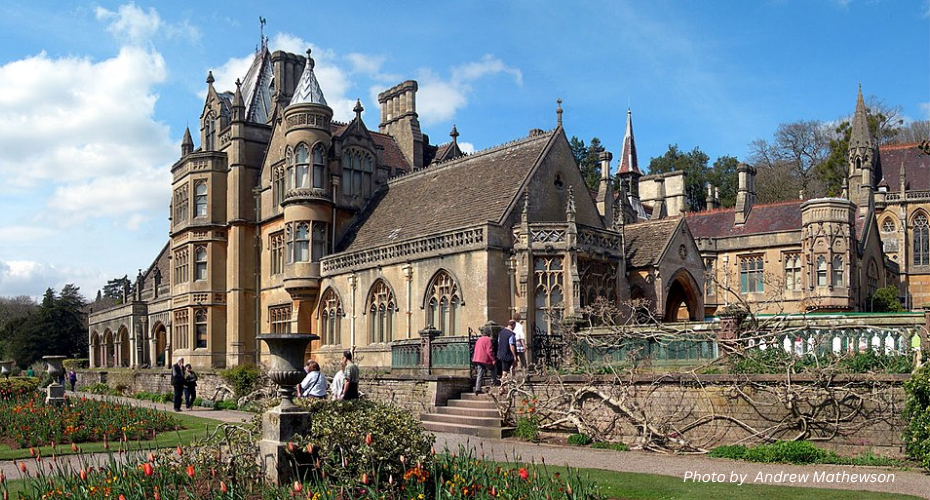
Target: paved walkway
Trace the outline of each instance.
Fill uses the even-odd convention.
[[[930,475],[922,471],[905,471],[888,468],[820,465],[800,466],[781,464],[759,464],[700,456],[665,455],[643,452],[621,452],[578,447],[525,443],[519,440],[478,438],[455,434],[437,433],[436,448],[457,451],[460,447],[473,448],[487,459],[505,461],[516,460],[561,466],[566,465],[577,468],[592,468],[616,471],[665,475],[684,479],[686,474],[699,475],[715,474],[718,481],[730,482],[731,478],[744,477],[743,484],[774,484],[792,486],[839,489],[853,491],[865,490],[880,492],[908,494],[930,499]],[[39,465],[49,470],[68,465],[73,469],[79,469],[83,466],[108,463],[109,457],[106,453],[84,455],[84,462],[77,456],[58,457],[56,462],[46,457]],[[194,409],[190,414],[232,423],[249,421],[254,415],[245,411]],[[894,474],[894,482],[851,482],[844,474]],[[128,398],[106,397],[127,403],[167,411],[174,411],[171,404],[145,402]],[[0,468],[9,479],[23,476],[14,461],[0,461]],[[839,479],[833,482],[818,481],[813,477],[815,473],[835,474]],[[785,480],[775,481],[775,474],[798,474],[794,481]],[[34,474],[36,462],[32,459],[19,462],[26,463],[30,474]],[[104,397],[79,393],[80,396],[99,398]],[[806,479],[797,479],[806,475]]]

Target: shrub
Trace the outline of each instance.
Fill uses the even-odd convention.
[[[226,400],[224,401],[217,401],[213,404],[213,408],[219,410],[237,410],[238,408],[236,401],[230,400]]]
[[[110,390],[108,384],[98,382],[84,387],[84,390],[92,394],[103,395],[109,394]]]
[[[618,443],[602,442],[595,442],[591,444],[591,448],[600,449],[608,449],[616,451],[630,451],[629,446],[622,442]]]
[[[900,312],[904,310],[898,297],[899,293],[897,289],[893,284],[879,289],[871,296],[866,299],[869,304],[873,312]]]
[[[840,360],[840,366],[846,371],[852,373],[868,373],[872,372],[889,373],[909,373],[913,371],[913,358],[909,355],[889,355],[870,348],[862,352],[858,352]]]
[[[902,418],[906,423],[903,433],[903,439],[905,443],[907,454],[912,458],[920,462],[923,467],[930,468],[930,365],[926,365],[912,375],[910,379],[904,383],[906,398],[905,408],[902,414]]]
[[[308,406],[313,414],[308,434],[296,438],[299,449],[298,463],[320,464],[311,468],[314,473],[323,472],[327,478],[343,484],[357,483],[362,474],[373,474],[372,480],[377,483],[386,481],[392,476],[396,479],[403,477],[408,468],[416,465],[427,470],[433,462],[432,447],[435,437],[425,431],[418,419],[401,408],[391,405],[368,400],[337,402],[322,400],[300,400],[300,404]],[[312,449],[312,453],[307,454],[308,446]]]
[[[0,400],[5,400],[29,395],[35,393],[39,385],[39,380],[35,378],[26,378],[12,377],[14,378],[0,379]]]
[[[527,441],[537,441],[539,437],[539,421],[537,416],[533,415],[529,416],[522,416],[517,418],[514,434],[517,438]]]
[[[724,446],[720,446],[713,449],[708,453],[708,456],[716,458],[723,458],[739,460],[743,459],[747,451],[747,447],[743,445],[726,445]]]
[[[236,399],[243,397],[255,390],[261,377],[261,370],[258,366],[252,365],[240,365],[232,368],[220,371],[220,376],[234,389]]]
[[[593,439],[585,434],[581,433],[577,433],[569,436],[567,441],[569,445],[583,446],[590,445],[593,441]]]
[[[748,448],[741,445],[717,447],[708,454],[712,457],[738,459],[754,462],[769,463],[782,463],[803,464],[820,463],[829,456],[827,452],[816,447],[808,441],[778,441],[774,443],[762,444]]]

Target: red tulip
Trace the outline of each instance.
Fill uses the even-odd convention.
[[[154,495],[154,500],[161,500],[161,497],[159,492],[155,492]]]
[[[21,462],[19,465],[20,470],[24,473],[28,471],[27,470],[25,463]]]
[[[307,452],[311,454],[313,453],[313,444],[311,443],[307,445]]]
[[[72,443],[71,446],[73,452],[77,452],[78,450],[77,445],[74,443]]]
[[[195,470],[193,465],[188,465],[186,470],[187,474],[190,478],[194,478],[195,476]]]
[[[0,484],[6,483],[5,482],[5,475],[1,469],[0,471]]]
[[[183,451],[180,445],[178,445],[176,451],[179,456],[183,456]]]
[[[372,437],[370,433],[367,433],[365,439],[365,441],[366,445],[370,446],[372,442]]]
[[[518,473],[521,478],[521,479],[526,480],[529,478],[529,474],[527,470],[524,468],[520,468],[518,472]]]
[[[288,442],[288,450],[290,453],[294,453],[296,451],[296,447],[294,443],[292,442]]]
[[[293,488],[296,493],[300,493],[302,490],[302,485],[299,481],[295,481],[293,485]]]
[[[228,491],[227,485],[222,481],[220,481],[220,488],[222,493],[226,494]]]
[[[120,494],[118,498],[118,500],[126,500],[125,496],[122,494]]]
[[[87,479],[87,473],[85,469],[81,469],[80,472],[80,477],[82,481],[86,481]]]
[[[30,455],[33,457],[37,456],[36,455],[36,451],[34,447],[30,447]]]
[[[154,473],[154,469],[152,465],[153,464],[146,462],[143,466],[143,470],[145,474],[145,476],[150,477]]]
[[[368,484],[368,477],[367,473],[363,473],[361,480],[363,484]]]

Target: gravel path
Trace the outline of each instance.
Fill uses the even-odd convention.
[[[904,471],[890,468],[822,465],[799,466],[784,464],[761,464],[699,456],[664,455],[645,452],[620,452],[578,447],[525,443],[521,441],[478,438],[455,434],[437,433],[436,447],[456,451],[460,446],[473,447],[487,459],[504,461],[516,459],[526,462],[545,462],[550,465],[603,469],[615,471],[654,474],[672,476],[684,480],[686,473],[701,475],[716,474],[717,482],[730,482],[732,475],[745,476],[744,484],[772,484],[788,486],[840,489],[855,491],[864,490],[880,492],[908,494],[930,499],[930,475],[920,471]],[[834,482],[814,481],[814,473],[837,474],[837,478],[844,474],[894,474],[894,482],[851,482],[848,478]],[[776,481],[774,475],[780,473],[800,475],[793,481],[786,480]],[[807,475],[807,480],[798,480],[801,475]],[[763,477],[755,481],[760,472]]]

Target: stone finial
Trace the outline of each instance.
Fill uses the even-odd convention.
[[[359,99],[357,97],[357,101],[352,111],[356,113],[356,119],[360,120],[361,119],[361,115],[364,110],[364,108],[361,104]]]
[[[215,80],[211,69],[209,72],[208,70],[208,75],[206,81],[207,84],[211,86],[214,84]]]
[[[307,60],[307,64],[308,64],[310,69],[314,69],[315,67],[315,62],[311,55],[312,50],[308,47],[306,51]]]
[[[562,117],[563,111],[561,106],[562,102],[561,98],[557,98],[557,124],[560,128],[562,125]]]
[[[525,187],[523,195],[523,207],[522,211],[521,218],[524,222],[528,221],[528,217],[530,205],[530,198],[529,187]]]
[[[571,184],[568,188],[568,193],[566,205],[566,211],[567,219],[570,221],[574,220],[574,216],[576,211],[574,198],[573,187]]]
[[[459,134],[455,125],[454,123],[451,131],[449,135],[453,138],[452,139],[453,144],[457,144],[457,137],[461,134]]]

